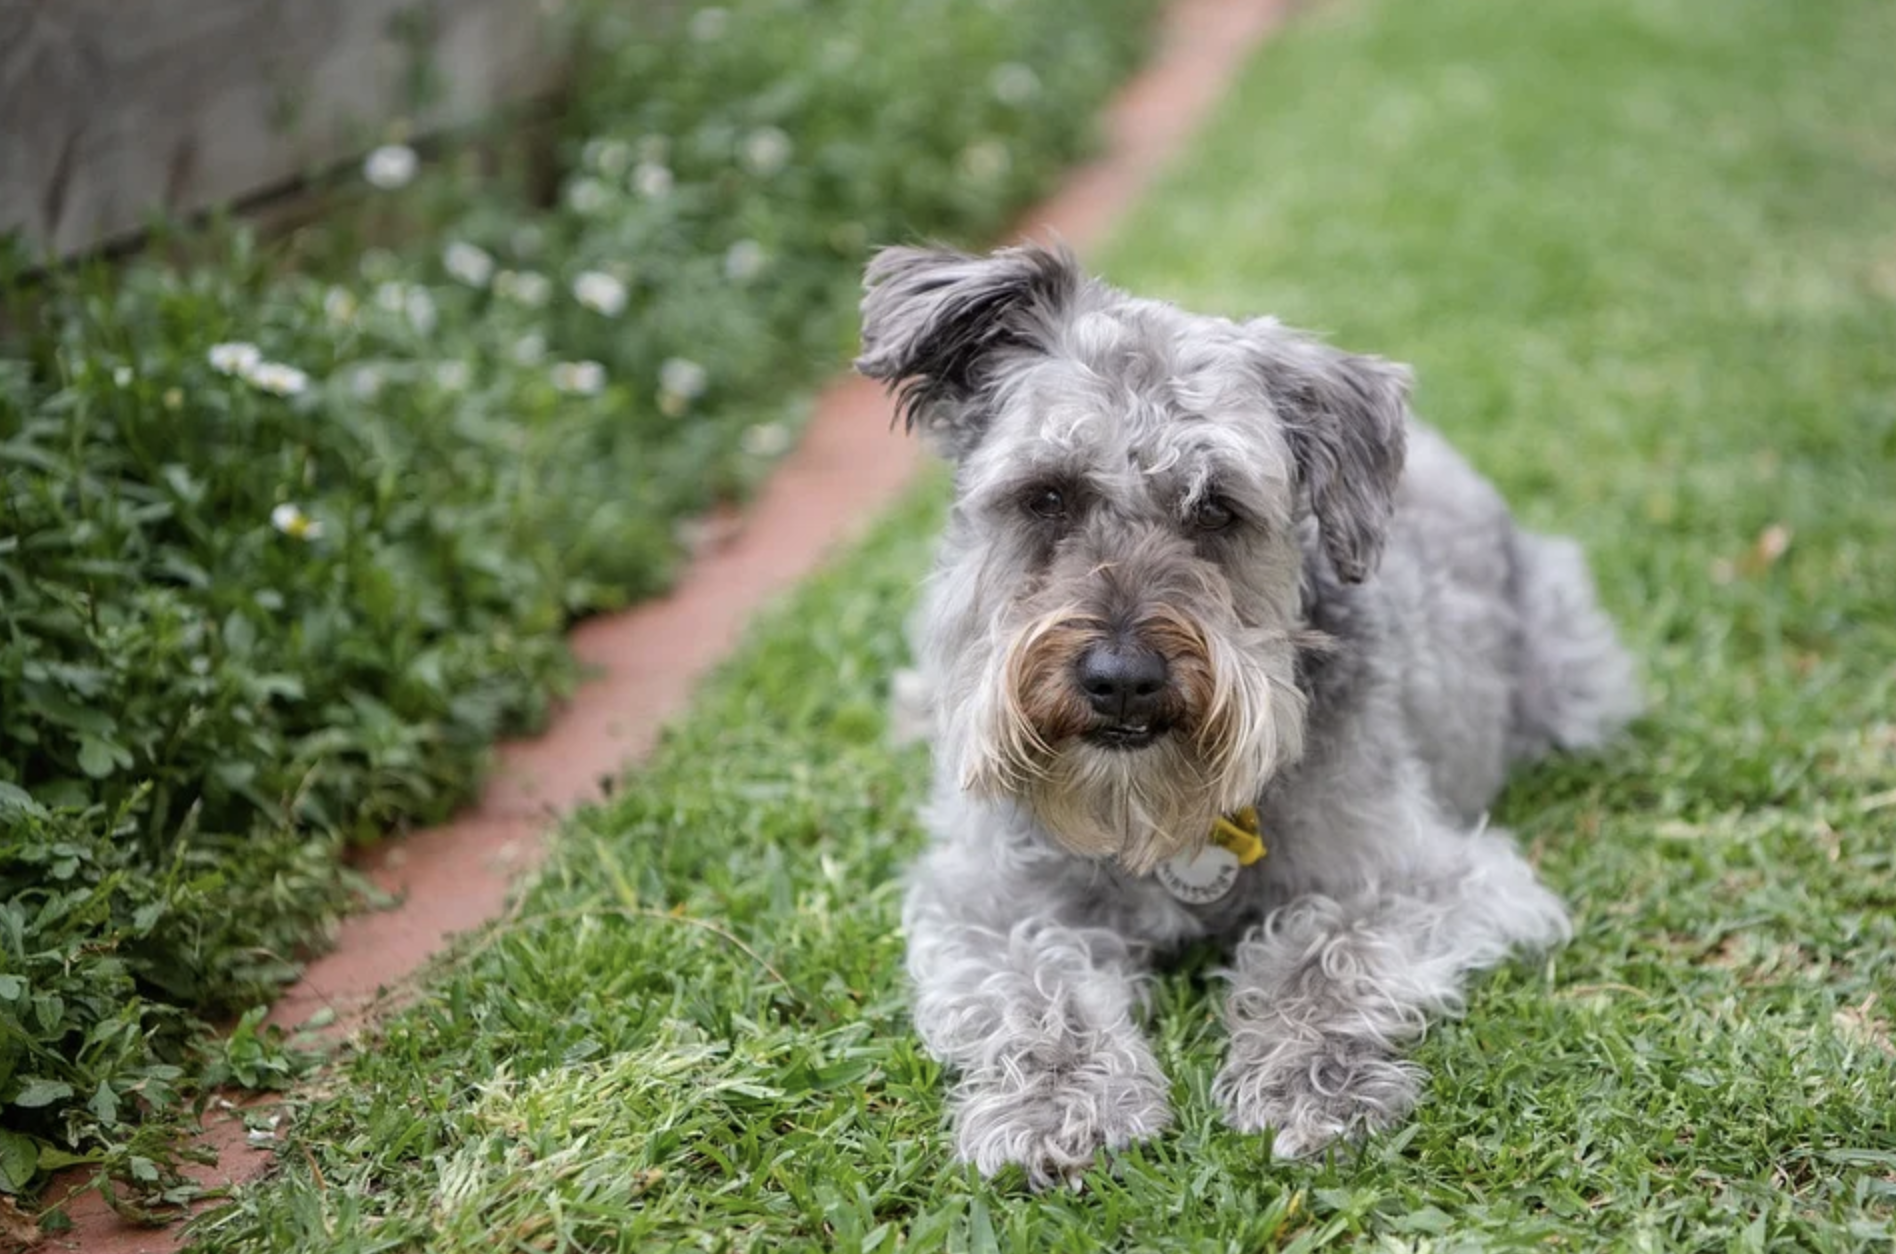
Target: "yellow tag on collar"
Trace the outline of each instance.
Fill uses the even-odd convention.
[[[1210,841],[1233,854],[1241,866],[1252,865],[1266,856],[1267,848],[1261,837],[1258,817],[1254,807],[1246,807],[1227,816],[1222,816],[1214,820],[1209,837]]]

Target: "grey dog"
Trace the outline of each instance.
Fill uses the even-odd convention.
[[[1420,1071],[1399,1053],[1433,1015],[1458,1010],[1464,974],[1568,936],[1565,908],[1485,812],[1510,767],[1553,750],[1600,745],[1638,711],[1637,684],[1575,544],[1518,530],[1497,492],[1409,410],[1406,368],[1337,350],[1267,319],[1236,323],[1129,296],[1082,273],[1065,250],[1026,246],[979,257],[941,249],[887,248],[868,266],[860,372],[898,389],[900,413],[955,463],[956,497],[916,625],[916,675],[898,688],[926,719],[937,775],[926,816],[933,842],[913,871],[904,912],[915,1024],[930,1053],[959,1073],[953,1104],[957,1153],[986,1174],[1018,1162],[1037,1188],[1075,1175],[1098,1154],[1158,1134],[1170,1121],[1167,1082],[1136,1021],[1152,962],[1200,938],[1229,943],[1228,1053],[1212,1091],[1233,1127],[1274,1133],[1274,1152],[1296,1156],[1405,1116],[1417,1102]]]

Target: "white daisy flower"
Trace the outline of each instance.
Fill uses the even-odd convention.
[[[375,280],[385,279],[397,272],[400,266],[400,262],[393,252],[387,249],[378,247],[365,250],[358,261],[358,269],[364,278]]]
[[[605,372],[603,366],[595,361],[586,360],[577,362],[562,362],[554,364],[550,373],[554,387],[563,392],[588,396],[597,395],[605,387]]]
[[[453,360],[437,363],[434,370],[435,383],[445,391],[456,392],[465,390],[471,381],[472,372],[468,362]]]
[[[113,371],[113,379],[115,384],[122,389],[128,387],[133,383],[134,373],[130,366],[118,366]]]
[[[245,378],[254,386],[266,392],[285,397],[300,395],[308,389],[310,378],[304,371],[286,364],[266,361],[257,364],[246,373]]]
[[[682,414],[691,402],[703,394],[708,387],[709,375],[703,366],[688,359],[670,358],[661,365],[658,403],[662,412],[673,417]]]
[[[287,502],[275,506],[271,511],[270,520],[273,527],[281,533],[295,539],[307,541],[318,539],[322,533],[322,525],[307,515],[299,506]]]
[[[431,334],[437,324],[437,312],[435,303],[427,288],[414,285],[405,292],[404,311],[408,320],[417,332],[424,336]]]
[[[328,321],[334,325],[345,326],[353,323],[357,310],[357,299],[348,290],[338,286],[332,286],[324,293],[323,310]]]
[[[660,382],[663,389],[689,399],[695,399],[703,394],[708,386],[709,374],[703,366],[691,360],[682,358],[669,358],[660,367]]]
[[[632,187],[642,197],[649,200],[661,199],[670,194],[674,184],[674,176],[669,168],[657,162],[646,161],[638,164],[632,174]]]
[[[595,178],[583,177],[574,181],[567,190],[567,202],[574,211],[589,215],[601,211],[612,200],[612,192],[608,185]]]
[[[623,177],[630,167],[633,155],[631,146],[622,140],[597,138],[587,141],[582,151],[582,164],[613,180]]]
[[[207,358],[213,368],[226,375],[245,377],[263,360],[261,352],[254,343],[243,342],[226,342],[213,345],[208,351]]]
[[[767,265],[768,257],[762,245],[755,240],[745,239],[733,243],[724,256],[724,271],[727,278],[736,283],[746,283],[758,276]]]
[[[386,311],[405,316],[413,328],[422,335],[430,334],[437,322],[437,313],[434,299],[425,287],[396,281],[389,281],[378,285],[374,298],[377,305]]]
[[[1016,62],[1007,62],[995,68],[989,79],[990,90],[998,102],[1011,107],[1021,107],[1037,97],[1040,91],[1040,82],[1034,71],[1027,65]]]
[[[616,317],[625,309],[628,298],[627,288],[624,282],[609,273],[588,270],[578,275],[572,285],[573,295],[579,303],[608,317]]]
[[[790,431],[783,424],[772,422],[751,426],[740,436],[740,445],[745,453],[761,459],[771,458],[781,454],[789,448],[791,441]]]
[[[544,359],[547,348],[545,337],[537,332],[523,336],[514,343],[511,349],[511,355],[516,363],[525,366],[536,365]]]
[[[959,165],[964,176],[975,182],[994,182],[1006,175],[1011,167],[1011,155],[1005,143],[998,139],[991,138],[970,145],[960,154]]]
[[[443,250],[443,266],[450,276],[471,287],[481,288],[486,286],[494,271],[494,259],[490,254],[477,246],[461,241],[452,241]]]
[[[494,289],[498,294],[529,307],[539,307],[545,305],[551,295],[552,287],[551,281],[544,275],[531,271],[502,270],[495,276]]]
[[[363,168],[364,176],[371,185],[383,190],[393,190],[403,187],[412,181],[418,169],[418,157],[413,148],[403,144],[391,144],[376,148],[366,157]]]
[[[772,126],[764,126],[749,132],[742,141],[740,156],[744,166],[752,173],[761,177],[768,177],[780,171],[789,163],[793,150],[792,140],[783,130]]]

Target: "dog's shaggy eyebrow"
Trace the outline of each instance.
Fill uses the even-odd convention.
[[[1083,459],[1048,458],[1040,461],[1024,464],[1004,475],[998,475],[969,490],[968,497],[979,506],[1011,503],[1040,488],[1054,488],[1073,493],[1099,494],[1104,490]]]
[[[1171,481],[1181,515],[1190,511],[1202,498],[1214,492],[1228,498],[1247,515],[1262,519],[1280,512],[1292,482],[1289,467],[1233,430],[1207,421],[1193,423],[1188,434],[1180,433],[1169,443],[1173,470],[1165,477]]]
[[[1173,514],[1181,520],[1188,519],[1198,504],[1214,497],[1223,498],[1244,517],[1261,522],[1271,522],[1282,510],[1282,504],[1268,482],[1260,477],[1256,470],[1221,458],[1194,458],[1173,477],[1174,486],[1170,504]]]

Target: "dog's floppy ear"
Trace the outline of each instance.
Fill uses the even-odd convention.
[[[1394,506],[1394,493],[1403,468],[1406,440],[1405,424],[1412,378],[1407,367],[1378,358],[1349,354],[1289,331],[1269,318],[1246,324],[1259,353],[1265,388],[1281,420],[1296,463],[1298,479],[1317,518],[1324,547],[1339,578],[1358,583],[1377,567]]]
[[[978,402],[986,363],[997,349],[1044,341],[1051,323],[1080,287],[1081,274],[1069,250],[1030,245],[1003,249],[982,258],[943,248],[890,247],[879,252],[867,266],[862,306],[863,350],[854,368],[894,389],[906,430],[920,426],[939,437],[951,455],[959,456],[977,443],[988,417]]]

